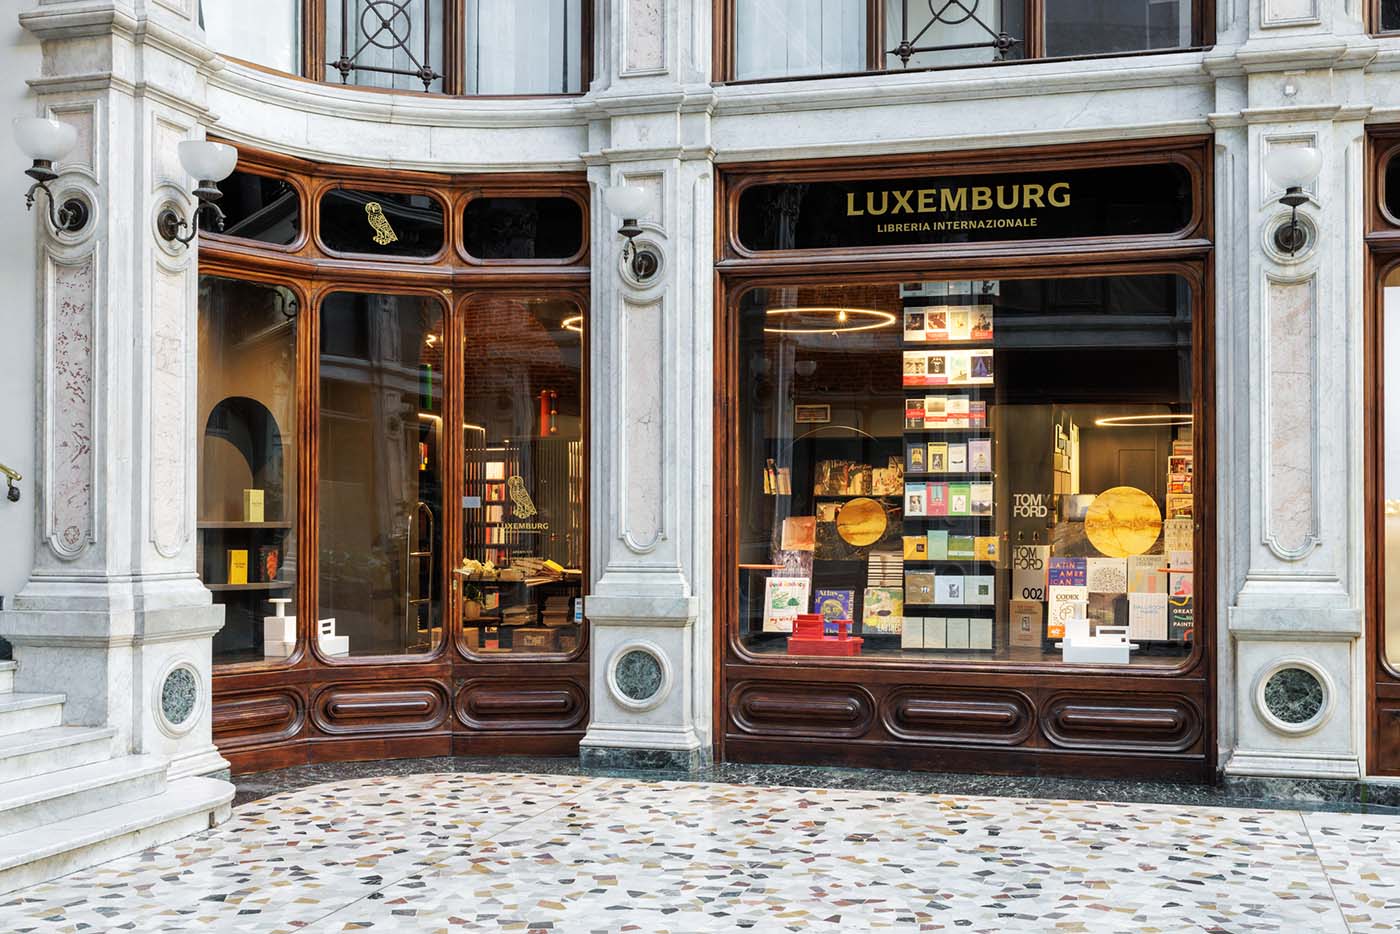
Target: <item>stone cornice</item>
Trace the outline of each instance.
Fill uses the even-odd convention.
[[[217,56],[198,36],[180,29],[173,29],[160,20],[137,14],[128,7],[106,2],[100,3],[70,3],[46,5],[22,13],[19,18],[21,26],[44,42],[60,42],[68,39],[97,37],[110,35],[137,44],[149,46],[196,67],[202,67]]]

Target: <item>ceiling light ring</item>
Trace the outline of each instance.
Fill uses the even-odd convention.
[[[899,320],[894,313],[876,309],[835,306],[800,306],[789,308],[766,309],[765,316],[776,317],[798,314],[823,314],[832,316],[832,325],[805,327],[764,327],[764,332],[774,334],[816,335],[866,332],[878,330],[895,325]],[[865,323],[852,323],[851,318],[865,319]]]

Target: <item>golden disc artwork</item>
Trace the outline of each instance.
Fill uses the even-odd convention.
[[[855,547],[861,547],[873,544],[881,539],[887,528],[888,519],[884,507],[878,502],[872,499],[863,497],[851,500],[842,506],[837,514],[836,521],[837,532],[843,540]]]
[[[1136,488],[1121,486],[1108,489],[1096,497],[1085,514],[1084,529],[1089,540],[1104,556],[1121,558],[1145,553],[1155,544],[1162,530],[1162,515],[1157,503],[1150,495]]]

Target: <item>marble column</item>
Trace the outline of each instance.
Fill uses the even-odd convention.
[[[598,766],[697,769],[712,756],[712,635],[710,603],[713,367],[712,362],[712,208],[714,174],[708,142],[711,95],[708,82],[710,4],[701,0],[612,0],[604,5],[598,45],[599,74],[585,107],[590,120],[589,175],[593,191],[593,300],[591,316],[592,408],[592,583],[585,607],[592,629],[592,722],[580,749],[583,762]],[[638,283],[621,260],[620,221],[603,206],[602,191],[620,183],[649,190],[656,210],[642,221],[641,243],[655,247],[663,258],[657,275]]]
[[[212,743],[210,728],[211,637],[222,626],[222,614],[195,574],[196,400],[196,247],[169,246],[156,235],[155,218],[165,204],[176,204],[188,216],[192,183],[178,163],[176,143],[204,135],[204,70],[213,58],[197,25],[195,0],[127,3],[58,2],[39,4],[21,15],[22,25],[41,40],[42,72],[30,78],[34,111],[76,125],[81,142],[60,165],[55,194],[80,193],[92,207],[92,219],[79,233],[55,235],[36,213],[27,235],[38,240],[36,279],[41,326],[35,491],[39,500],[33,571],[0,623],[19,663],[16,691],[65,693],[67,722],[115,727],[116,751],[166,756],[172,778],[227,769]]]

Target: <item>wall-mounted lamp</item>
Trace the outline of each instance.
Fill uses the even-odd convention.
[[[1274,148],[1264,159],[1264,169],[1269,178],[1286,192],[1278,200],[1291,208],[1289,221],[1279,226],[1273,233],[1274,243],[1279,250],[1293,255],[1307,243],[1307,231],[1298,223],[1297,208],[1309,199],[1303,188],[1319,176],[1321,165],[1321,153],[1313,147],[1290,147]]]
[[[234,146],[202,140],[181,141],[178,145],[179,159],[186,172],[199,181],[193,193],[198,202],[188,222],[171,207],[164,208],[157,217],[157,229],[161,237],[168,242],[178,242],[187,246],[198,234],[200,216],[206,212],[211,213],[214,230],[222,229],[224,215],[216,202],[223,196],[216,184],[231,174],[237,162],[238,154]],[[180,232],[187,228],[188,234],[180,237]]]
[[[628,240],[623,253],[623,261],[628,263],[632,276],[639,282],[646,282],[660,269],[660,255],[651,247],[637,247],[634,239],[643,232],[637,220],[651,211],[653,207],[650,192],[643,188],[632,186],[613,186],[604,191],[605,204],[612,213],[622,218],[623,223],[617,232]]]
[[[21,117],[13,119],[12,127],[17,144],[34,163],[24,173],[35,181],[26,194],[26,209],[32,209],[38,190],[46,195],[49,224],[56,231],[77,232],[88,223],[90,212],[87,203],[76,197],[67,198],[61,206],[56,207],[48,183],[59,177],[53,165],[74,148],[77,141],[77,130],[72,126],[53,119],[37,117]]]

